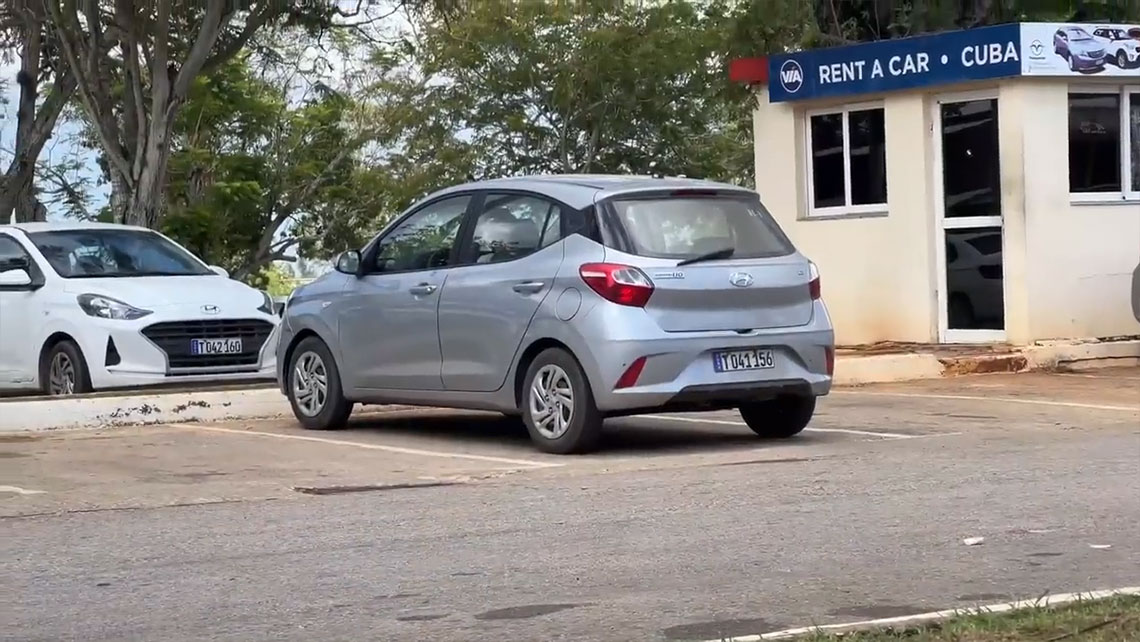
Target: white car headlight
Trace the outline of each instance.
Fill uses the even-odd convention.
[[[99,318],[123,320],[132,320],[144,317],[152,313],[152,311],[134,307],[128,304],[110,297],[94,294],[82,294],[77,297],[77,301],[82,310],[90,316]]]

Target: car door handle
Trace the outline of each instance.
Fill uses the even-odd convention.
[[[424,296],[432,294],[438,287],[432,284],[422,283],[408,289],[410,293],[417,296]]]
[[[515,292],[527,294],[535,293],[541,290],[546,285],[542,282],[538,281],[531,281],[529,282],[524,282],[518,283],[513,286]]]

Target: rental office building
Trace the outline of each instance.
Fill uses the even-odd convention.
[[[1140,25],[1019,23],[735,61],[730,70],[732,79],[756,85],[757,102],[754,120],[756,183],[763,200],[795,243],[819,265],[839,343],[849,345],[887,341],[933,343],[1028,343],[1052,339],[1103,338],[1140,335],[1131,307],[1132,274],[1140,262]]]

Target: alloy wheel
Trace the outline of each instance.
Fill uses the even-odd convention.
[[[574,415],[574,393],[573,386],[566,371],[557,365],[550,364],[543,367],[535,374],[529,392],[529,411],[536,430],[546,439],[557,439],[567,432]]]
[[[292,389],[294,399],[300,411],[307,417],[315,417],[322,411],[327,401],[328,381],[328,374],[322,358],[314,352],[304,352],[297,361],[294,369]]]
[[[61,396],[74,394],[75,388],[75,367],[67,353],[61,351],[54,354],[49,367],[49,394],[55,396]]]

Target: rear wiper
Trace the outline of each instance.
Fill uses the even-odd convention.
[[[726,259],[732,257],[735,251],[735,247],[726,247],[694,257],[680,261],[677,265],[679,267],[704,261]]]

